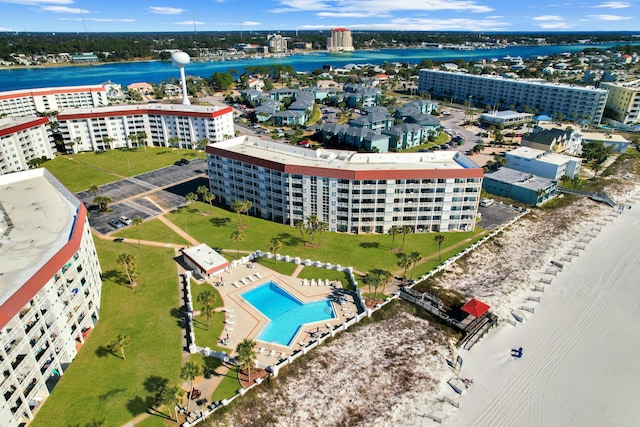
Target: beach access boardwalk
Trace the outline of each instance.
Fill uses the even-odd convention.
[[[399,296],[403,299],[417,305],[446,323],[451,326],[463,332],[462,338],[458,341],[457,345],[466,349],[470,349],[489,329],[497,324],[497,317],[488,312],[479,317],[468,315],[460,321],[450,316],[453,310],[443,304],[441,300],[434,296],[428,293],[422,293],[409,288],[401,288]]]

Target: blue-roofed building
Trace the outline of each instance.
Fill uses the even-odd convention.
[[[391,128],[394,124],[394,120],[391,116],[387,115],[380,114],[374,113],[376,114],[368,114],[359,118],[349,121],[349,125],[355,127],[360,127],[372,130],[373,131],[379,132],[385,129]]]
[[[365,128],[354,127],[350,127],[344,131],[344,144],[371,152],[385,153],[389,151],[389,136],[383,134],[377,133]]]
[[[550,179],[505,167],[502,167],[494,172],[485,174],[482,187],[487,192],[491,194],[516,200],[529,205],[539,206],[554,197],[557,189],[557,183]]]
[[[258,122],[264,122],[270,119],[275,113],[279,111],[280,107],[280,103],[276,101],[271,99],[267,99],[262,103],[258,106],[254,108],[254,113],[255,117]]]
[[[383,130],[381,134],[389,136],[389,150],[394,151],[402,150],[421,145],[428,135],[420,125],[413,123],[402,123],[391,128]]]
[[[273,114],[271,117],[273,119],[274,125],[279,126],[286,126],[303,125],[308,121],[308,116],[305,112],[288,110],[280,111]]]
[[[297,89],[283,88],[279,89],[274,89],[269,92],[269,97],[277,101],[282,101],[286,98],[296,100],[301,91]]]

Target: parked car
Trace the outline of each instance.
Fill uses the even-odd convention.
[[[129,218],[125,216],[121,216],[118,220],[127,226],[128,226],[132,224],[132,220]]]
[[[108,224],[117,229],[123,228],[126,225],[118,219],[117,218],[113,218],[108,221]]]
[[[189,164],[189,160],[183,158],[174,162],[174,165],[181,166]]]
[[[481,200],[480,205],[482,207],[486,207],[491,206],[494,202],[494,200],[492,199],[486,199],[486,198]]]

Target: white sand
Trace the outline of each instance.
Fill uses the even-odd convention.
[[[608,425],[640,425],[640,408],[637,404],[640,350],[640,280],[640,206],[636,205],[604,225],[602,229],[571,262],[547,285],[539,303],[527,304],[535,307],[535,314],[525,313],[526,321],[514,327],[504,322],[471,350],[459,352],[464,361],[460,377],[473,378],[474,384],[460,400],[460,408],[443,421],[443,425],[455,426]],[[520,360],[510,356],[510,348],[524,347],[524,355]]]

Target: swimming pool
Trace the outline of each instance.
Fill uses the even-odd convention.
[[[309,303],[303,303],[273,282],[269,282],[242,294],[243,298],[269,319],[269,323],[256,339],[267,342],[272,342],[286,346],[290,345],[300,328],[305,324],[331,319],[336,317],[330,301],[326,299]]]

